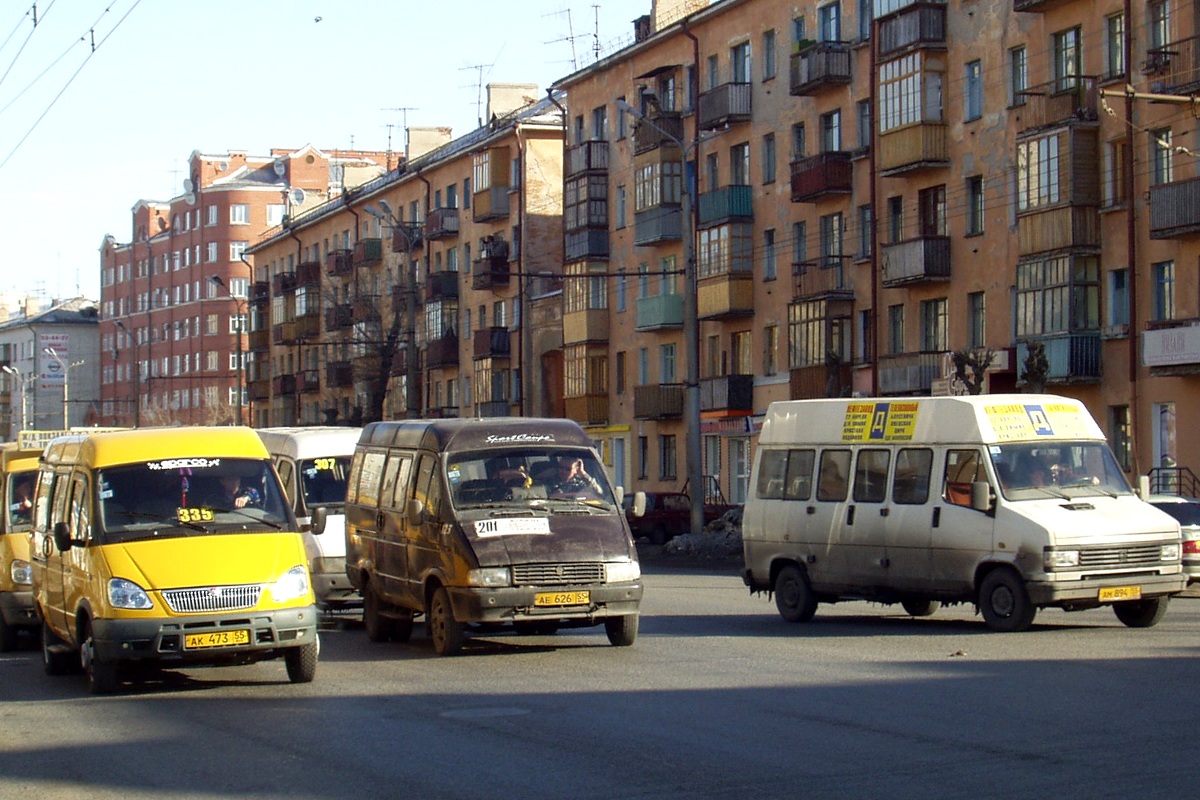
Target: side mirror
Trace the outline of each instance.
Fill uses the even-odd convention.
[[[56,523],[53,528],[53,539],[56,547],[59,551],[64,553],[70,549],[72,545],[69,528],[66,522],[61,521]]]
[[[412,497],[408,502],[406,508],[406,516],[408,525],[415,527],[421,525],[424,521],[424,513],[425,509],[422,501]]]
[[[310,528],[313,534],[319,535],[324,532],[326,525],[328,513],[326,507],[317,507],[311,510],[310,523]]]
[[[639,491],[634,493],[633,510],[632,508],[635,517],[641,517],[645,514],[647,500],[645,491]]]
[[[614,487],[614,493],[617,505],[620,506],[623,504],[624,496],[624,487],[619,485]]]
[[[986,512],[990,510],[992,506],[991,485],[986,481],[976,481],[971,484],[971,506],[974,510]]]
[[[1149,475],[1140,475],[1138,478],[1137,494],[1141,499],[1146,500],[1150,495],[1150,490]]]

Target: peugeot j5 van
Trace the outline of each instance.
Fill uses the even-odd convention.
[[[263,444],[249,427],[184,428],[138,430],[63,437],[49,443],[41,466],[35,499],[32,543],[33,593],[42,623],[44,665],[48,674],[62,673],[74,664],[84,668],[92,692],[112,692],[135,666],[183,667],[249,663],[282,656],[292,682],[312,681],[318,659],[317,616],[303,545],[295,520]]]
[[[789,622],[807,621],[821,603],[857,599],[899,604],[914,617],[931,614],[943,603],[974,603],[994,631],[1020,631],[1030,627],[1039,608],[1055,607],[1070,611],[1110,606],[1122,624],[1147,628],[1162,619],[1171,596],[1184,589],[1179,523],[1134,495],[1093,418],[1079,401],[1058,396],[1021,394],[962,397],[785,401],[770,404],[761,434],[743,518],[744,580],[753,592],[773,592],[779,613]]]
[[[355,447],[362,428],[326,426],[309,427],[281,427],[256,429],[270,454],[302,531],[317,604],[323,610],[336,610],[358,604],[359,596],[346,575],[344,521],[346,480]],[[326,514],[325,530],[320,536],[313,533],[311,523],[312,510],[323,507]]]
[[[520,633],[550,634],[561,628],[603,624],[611,645],[633,645],[638,629],[638,612],[643,590],[637,554],[621,504],[620,491],[612,488],[588,437],[576,423],[563,419],[491,418],[371,423],[364,428],[351,465],[346,505],[347,575],[363,597],[363,619],[370,640],[409,639],[415,617],[424,613],[436,653],[447,655],[461,651],[466,625],[513,626]]]
[[[6,443],[0,450],[0,494],[4,499],[4,507],[0,517],[0,653],[12,650],[17,646],[19,630],[37,631],[38,620],[33,602],[29,539],[32,516],[32,503],[41,450],[21,449],[17,443]]]

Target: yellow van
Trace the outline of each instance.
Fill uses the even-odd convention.
[[[0,494],[4,499],[4,508],[0,516],[0,652],[6,652],[16,648],[19,631],[25,629],[37,631],[37,618],[32,597],[32,582],[29,555],[29,531],[31,527],[32,498],[41,450],[22,449],[15,443],[0,444]]]
[[[282,656],[291,682],[312,681],[318,660],[317,613],[301,535],[265,447],[251,428],[192,428],[134,430],[60,437],[46,447],[35,495],[31,561],[34,600],[41,618],[44,662],[47,674],[62,674],[78,660],[93,692],[115,691],[130,667],[239,665]],[[313,526],[324,527],[319,512]]]

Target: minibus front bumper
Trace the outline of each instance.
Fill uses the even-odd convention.
[[[12,626],[37,627],[38,619],[33,597],[32,589],[12,592],[0,592],[0,616],[7,625]]]
[[[1128,599],[1147,599],[1182,592],[1186,587],[1188,580],[1186,575],[1180,573],[1166,575],[1105,576],[1101,579],[1094,577],[1086,580],[1064,581],[1029,581],[1026,585],[1029,598],[1032,604],[1039,607],[1068,605],[1078,607],[1089,605],[1101,605]],[[1115,597],[1102,599],[1102,590],[1127,590],[1137,588],[1137,597]],[[1129,592],[1117,592],[1119,596]]]
[[[637,614],[643,593],[643,585],[640,581],[555,587],[539,586],[495,588],[447,587],[456,620],[463,622],[508,622],[544,619],[566,619],[599,620],[610,617]],[[571,603],[582,592],[587,592],[587,603],[555,605],[538,605],[538,595],[561,595],[564,602]]]
[[[318,612],[315,604],[303,607],[259,612],[229,613],[166,618],[132,619],[93,619],[92,626],[98,658],[107,661],[143,660],[149,659],[193,663],[220,663],[224,661],[255,661],[280,655],[284,649],[308,644],[317,641]]]

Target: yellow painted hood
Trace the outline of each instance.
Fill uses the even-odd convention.
[[[293,567],[306,564],[302,540],[297,532],[194,536],[106,545],[104,549],[111,575],[133,581],[147,591],[191,587],[271,583]]]

